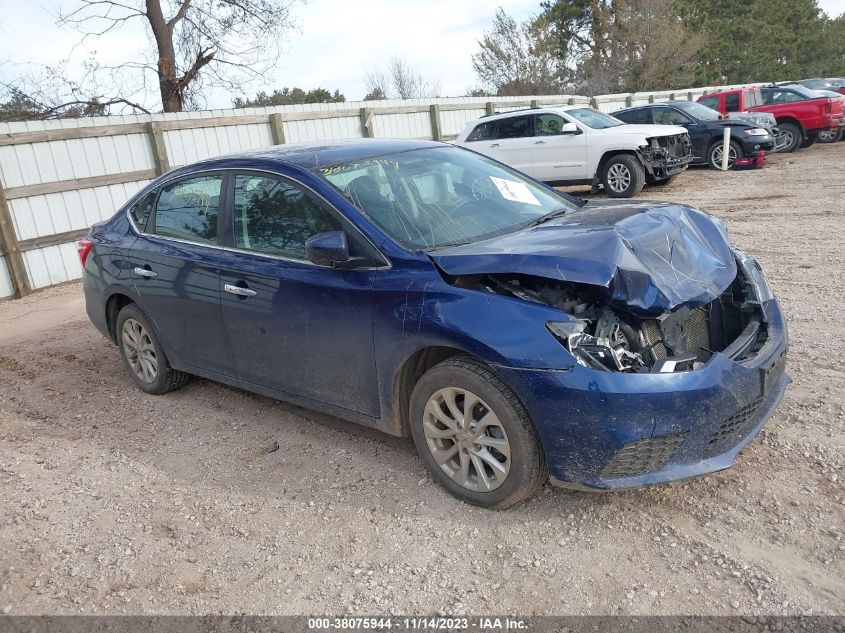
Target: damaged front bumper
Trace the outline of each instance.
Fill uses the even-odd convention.
[[[671,137],[664,137],[649,139],[649,143],[639,149],[639,155],[647,174],[649,180],[662,180],[681,173],[694,161],[688,134]]]
[[[730,357],[730,350],[714,354],[703,368],[688,372],[629,374],[601,371],[578,365],[566,371],[497,368],[502,378],[514,387],[530,412],[544,449],[552,483],[578,489],[602,490],[638,487],[701,475],[729,468],[742,448],[762,429],[783,397],[789,379],[785,371],[787,343],[787,330],[776,298],[764,304],[767,339],[757,353],[737,361]],[[741,337],[731,347],[734,351],[744,346]]]

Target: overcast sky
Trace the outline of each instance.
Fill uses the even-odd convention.
[[[332,90],[339,89],[350,100],[358,100],[366,93],[363,76],[368,69],[383,67],[392,55],[400,55],[430,79],[439,81],[443,96],[459,96],[477,84],[470,59],[484,30],[489,28],[498,5],[518,20],[539,12],[539,0],[367,0],[360,2],[345,0],[310,0],[293,8],[300,28],[290,34],[286,53],[265,86],[256,86],[251,91],[296,86],[307,89],[319,86]],[[77,0],[0,0],[0,76],[8,78],[22,69],[21,63],[55,65],[59,60],[69,59],[68,74],[76,73],[82,61],[94,54],[99,62],[107,65],[138,58],[148,45],[143,22],[130,23],[117,34],[90,40],[78,47],[79,33],[56,26],[56,15],[80,5]],[[819,6],[830,15],[845,13],[845,0],[819,0]],[[231,96],[220,93],[209,95],[208,107],[231,107]]]

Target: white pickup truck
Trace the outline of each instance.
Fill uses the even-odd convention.
[[[668,181],[685,170],[693,158],[688,133],[683,127],[663,125],[630,125],[591,108],[580,106],[554,106],[495,114],[470,122],[456,139],[455,143],[500,161],[537,179],[555,185],[590,184],[596,191],[601,184],[609,197],[632,197],[646,184]]]

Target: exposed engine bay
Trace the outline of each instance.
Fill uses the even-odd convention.
[[[597,370],[640,373],[667,373],[700,369],[714,353],[723,352],[738,360],[755,353],[765,341],[765,325],[762,318],[762,309],[752,282],[748,281],[744,268],[740,267],[736,279],[718,298],[704,305],[693,307],[684,305],[658,316],[644,316],[608,302],[605,288],[522,275],[495,274],[458,276],[450,280],[457,286],[512,296],[524,300],[553,306],[570,316],[571,320],[547,323],[547,327],[576,358],[580,364]]]

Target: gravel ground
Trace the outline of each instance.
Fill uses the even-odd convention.
[[[772,158],[763,171],[724,174],[695,168],[673,183],[642,196],[690,203],[727,220],[734,242],[759,257],[783,302],[790,328],[789,370],[795,380],[775,417],[729,471],[693,480],[628,492],[595,494],[546,489],[526,504],[498,513],[468,506],[450,497],[428,477],[411,443],[201,379],[166,397],[148,397],[133,387],[114,349],[87,321],[78,283],[0,305],[0,607],[3,613],[262,613],[285,614],[324,613],[715,614],[845,614],[845,408],[843,254],[845,239],[845,189],[839,168],[845,161],[845,142]],[[281,450],[265,452],[276,441]]]

